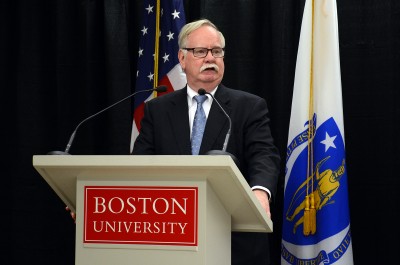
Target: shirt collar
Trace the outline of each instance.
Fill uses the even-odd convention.
[[[194,91],[187,83],[187,90],[188,100],[189,98],[191,102],[192,101],[194,96],[198,95],[197,91]],[[218,86],[214,88],[210,93],[211,94],[214,96],[218,88]],[[210,98],[210,96],[206,94],[207,97]]]

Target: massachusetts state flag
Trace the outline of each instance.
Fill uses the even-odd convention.
[[[183,0],[144,0],[143,9],[143,20],[140,30],[141,37],[139,45],[135,92],[142,90],[147,90],[164,84],[168,89],[166,93],[183,88],[186,84],[186,77],[180,66],[178,58],[178,36],[181,29],[185,23],[185,18]],[[144,107],[144,103],[155,96],[152,92],[144,92],[136,95],[134,101],[134,109],[130,150],[132,150],[134,142],[139,134],[140,126],[140,122],[143,116]],[[156,39],[156,32],[160,35]]]
[[[345,152],[341,83],[336,0],[306,0],[302,24],[297,58],[288,142],[285,178],[282,241],[281,252],[281,264],[322,264],[349,265],[353,264],[352,245],[348,201],[347,165]]]

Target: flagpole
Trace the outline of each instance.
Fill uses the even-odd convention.
[[[309,111],[308,118],[309,122],[308,135],[308,153],[307,170],[307,174],[306,178],[312,182],[310,184],[307,180],[307,187],[305,201],[306,206],[304,210],[303,235],[307,235],[311,234],[315,234],[316,230],[316,213],[314,197],[314,178],[312,177],[314,174],[314,166],[313,164],[314,160],[313,145],[315,133],[314,130],[315,126],[313,117],[314,109],[314,84],[313,80],[314,72],[314,52],[315,14],[315,0],[311,0],[311,8],[312,12],[311,17],[311,30],[310,53],[310,76]]]
[[[154,73],[153,86],[154,88],[158,86],[158,73],[159,65],[158,67],[159,61],[159,43],[160,35],[159,37],[160,31],[160,0],[157,0],[156,3],[156,16],[155,35],[155,41],[154,60]],[[153,94],[154,97],[156,97],[158,92],[154,91]]]

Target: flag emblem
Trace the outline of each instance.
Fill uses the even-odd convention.
[[[346,228],[348,224],[347,220],[341,221],[340,216],[340,210],[347,206],[347,190],[341,189],[341,179],[347,176],[345,161],[343,157],[344,150],[343,139],[337,125],[332,117],[318,128],[314,137],[314,144],[312,147],[314,150],[314,172],[311,176],[307,177],[307,168],[303,165],[307,165],[308,147],[304,148],[298,156],[291,171],[287,185],[285,198],[291,198],[286,201],[284,206],[285,212],[285,221],[287,226],[292,227],[292,229],[285,230],[285,238],[290,242],[298,242],[298,239],[305,244],[317,243],[317,240],[322,240]],[[303,231],[298,231],[298,226],[303,225],[304,219],[303,212],[306,205],[305,197],[307,193],[307,188],[310,188],[309,192],[313,194],[316,213],[316,220],[323,219],[337,219],[337,222],[331,223],[316,223],[316,226],[320,231],[318,238],[310,237],[304,237]],[[301,145],[294,148],[301,148]]]

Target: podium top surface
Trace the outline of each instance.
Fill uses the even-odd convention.
[[[238,168],[230,156],[188,156],[163,156],[159,155],[149,156],[115,155],[33,155],[33,164],[35,168],[67,206],[74,210],[76,205],[76,183],[78,179],[84,177],[99,180],[109,180],[112,175],[112,180],[144,181],[207,181],[218,196],[225,207],[232,217],[232,231],[272,232],[272,222],[267,216]]]

